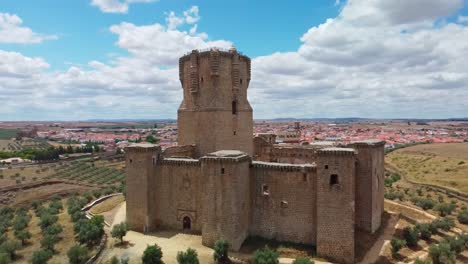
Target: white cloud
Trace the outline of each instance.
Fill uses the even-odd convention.
[[[177,16],[174,11],[169,12],[168,16],[166,17],[166,21],[168,29],[170,30],[174,30],[181,26],[185,24],[195,24],[194,27],[196,32],[196,25],[195,23],[199,21],[200,18],[199,14],[199,10],[198,6],[193,6],[189,9],[184,11],[182,16]]]
[[[301,38],[302,44],[296,50],[259,57],[252,59],[252,80],[249,90],[249,96],[256,118],[281,117],[403,117],[436,118],[467,116],[468,110],[465,102],[468,97],[468,60],[468,28],[463,24],[449,23],[433,26],[434,21],[451,14],[448,10],[456,10],[456,3],[449,0],[446,7],[439,6],[437,14],[424,8],[406,11],[413,14],[415,18],[408,22],[404,13],[395,18],[389,10],[401,10],[401,1],[388,1],[396,6],[383,6],[375,1],[351,1],[343,4],[343,10],[340,15],[308,30]],[[116,45],[129,52],[129,56],[113,56],[111,62],[90,61],[87,66],[72,66],[67,71],[49,72],[47,62],[39,58],[31,58],[12,52],[0,51],[0,94],[2,119],[76,119],[99,118],[157,118],[176,117],[176,110],[182,98],[182,91],[178,77],[178,57],[191,50],[217,46],[228,48],[233,44],[226,40],[211,40],[206,33],[196,33],[198,10],[178,16],[184,20],[178,26],[157,24],[141,25],[125,22],[110,27],[110,31],[118,36]],[[358,21],[352,12],[365,13],[366,3],[376,10]],[[349,4],[359,5],[363,8],[350,9]],[[381,21],[374,25],[368,21]],[[185,32],[181,28],[189,25]]]
[[[257,117],[340,117],[351,116],[374,117],[443,117],[466,116],[468,109],[462,98],[468,98],[468,74],[464,69],[468,68],[468,63],[465,59],[468,55],[468,28],[459,24],[447,23],[434,28],[433,23],[438,19],[456,12],[461,6],[459,1],[423,1],[425,5],[416,9],[418,1],[347,1],[339,16],[315,27],[310,28],[301,38],[302,44],[296,52],[278,53],[254,59],[252,65],[253,72],[250,95]]]
[[[458,16],[458,20],[457,18],[458,23],[464,23],[468,22],[468,16],[460,16],[462,15]]]
[[[134,3],[148,3],[156,1],[157,0],[91,0],[91,5],[96,6],[103,12],[108,13],[127,13],[129,8],[129,4]]]
[[[463,7],[463,0],[413,0],[409,1],[405,0],[349,0],[341,12],[340,17],[347,22],[359,24],[359,25],[374,26],[396,25],[418,23],[428,21],[432,21],[435,19],[448,16]]]
[[[57,36],[40,34],[33,32],[30,28],[21,26],[23,22],[21,18],[14,14],[4,13],[0,13],[0,43],[17,43],[21,44],[32,43],[39,43],[45,40],[53,39],[57,39]]]
[[[126,22],[109,27],[118,37],[117,45],[129,52],[129,56],[113,57],[111,62],[90,61],[87,66],[73,65],[67,71],[47,72],[48,65],[44,60],[37,58],[30,58],[18,53],[0,51],[0,100],[6,103],[0,104],[1,119],[76,119],[99,118],[160,118],[175,117],[177,107],[180,103],[182,92],[178,75],[178,58],[188,51],[215,46],[226,48],[232,46],[231,42],[220,40],[209,40],[206,33],[189,32],[169,29],[167,25],[155,24],[140,26]]]

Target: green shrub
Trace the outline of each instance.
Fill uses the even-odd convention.
[[[9,255],[8,253],[0,251],[0,264],[7,264],[11,262],[12,262],[12,260]]]
[[[267,247],[264,248],[256,251],[255,252],[251,262],[254,264],[279,264],[279,259],[278,261],[279,253]]]
[[[438,219],[433,221],[433,224],[439,229],[441,229],[445,231],[448,231],[455,226],[455,223],[453,219],[448,217],[444,217],[440,219]]]
[[[123,238],[126,234],[128,229],[128,225],[126,223],[122,222],[122,223],[114,225],[111,232],[112,237],[117,238],[118,238],[122,241],[120,242],[123,243]]]
[[[455,262],[455,256],[454,252],[451,251],[450,246],[448,243],[444,241],[436,245],[431,245],[429,249],[429,254],[432,260],[433,264],[454,264]]]
[[[61,233],[62,233],[63,229],[61,225],[57,223],[54,224],[49,226],[45,229],[44,228],[43,234],[53,235],[57,235]]]
[[[162,261],[163,254],[161,248],[156,244],[152,246],[147,246],[147,247],[144,252],[142,258],[142,263],[145,264],[160,264],[164,263]]]
[[[391,241],[391,247],[392,255],[395,259],[398,255],[398,253],[402,247],[406,246],[406,241],[401,239],[393,238]]]
[[[468,210],[464,209],[465,210],[460,211],[457,216],[458,221],[462,224],[468,225]]]
[[[85,263],[88,257],[88,250],[85,246],[81,246],[77,244],[76,244],[68,250],[67,255],[69,259],[69,263],[74,264],[81,264]]]
[[[44,213],[40,215],[40,220],[39,224],[42,230],[46,229],[47,227],[52,225],[56,223],[58,221],[58,217],[55,215],[53,215],[48,213]]]
[[[420,207],[424,210],[428,210],[434,208],[435,204],[436,206],[436,201],[433,200],[429,198],[425,198],[421,199],[418,199],[416,203],[414,204]]]
[[[465,245],[465,242],[463,238],[455,237],[447,237],[444,241],[448,243],[450,245],[450,249],[456,253],[456,254],[460,254],[464,249]]]
[[[419,233],[417,229],[416,228],[406,227],[403,230],[403,236],[406,242],[406,244],[410,247],[416,247],[419,239]]]
[[[439,212],[440,216],[444,217],[445,216],[449,215],[454,211],[456,207],[454,204],[450,203],[438,203],[434,208],[434,210]]]
[[[38,250],[40,251],[35,251],[32,256],[32,261],[31,259],[32,264],[44,264],[52,257],[52,253],[50,251],[44,250]]]
[[[219,240],[215,242],[213,258],[214,258],[214,260],[220,263],[226,263],[228,260],[229,243],[225,240]]]
[[[9,258],[7,259],[14,260],[16,257],[16,251],[20,249],[21,245],[20,242],[13,240],[8,240],[6,241],[0,245],[0,251],[6,254],[8,256],[3,258],[5,259]]]
[[[198,255],[195,249],[188,248],[186,252],[181,252],[180,250],[177,254],[177,260],[178,264],[199,264]]]
[[[41,241],[41,247],[52,252],[54,252],[54,249],[55,245],[59,240],[58,236],[57,235],[53,235],[48,234],[44,235]]]
[[[15,237],[20,241],[22,245],[26,245],[25,244],[31,237],[31,233],[29,231],[25,230],[19,230],[14,232]]]
[[[414,227],[419,231],[420,238],[424,240],[430,240],[430,239],[432,235],[431,224],[427,223],[421,223],[423,224],[418,224]]]

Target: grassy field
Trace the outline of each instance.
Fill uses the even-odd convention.
[[[10,139],[16,136],[19,131],[18,129],[0,129],[0,139]]]
[[[395,167],[408,179],[417,182],[437,185],[457,190],[468,194],[468,143],[448,143],[446,144],[428,144],[418,145],[397,150],[386,155],[386,162]]]

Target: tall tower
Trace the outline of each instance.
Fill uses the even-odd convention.
[[[251,77],[251,60],[246,56],[238,53],[236,49],[232,48],[228,51],[224,51],[214,48],[207,51],[195,50],[179,59],[179,75],[183,90],[183,100],[178,110],[178,145],[190,145],[195,144],[197,148],[197,155],[200,156],[220,150],[240,150],[252,156],[253,150],[253,124],[252,109],[247,98],[247,90]]]

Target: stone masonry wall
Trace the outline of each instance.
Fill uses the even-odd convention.
[[[380,227],[383,210],[384,180],[384,159],[383,155],[384,141],[363,141],[353,143],[351,146],[357,150],[356,183],[356,226],[368,232],[374,232]]]
[[[254,161],[251,168],[252,224],[250,228],[250,235],[262,237],[279,241],[288,241],[298,243],[311,244],[315,244],[316,240],[316,175],[315,166],[309,165],[292,165],[273,163],[258,162]]]
[[[191,221],[191,230],[201,232],[201,194],[200,179],[201,173],[199,160],[189,159],[165,158],[159,162],[155,175],[155,186],[150,186],[149,189],[153,196],[151,203],[155,211],[154,217],[155,225],[160,229],[183,230],[183,217],[189,217]]]
[[[317,255],[339,263],[354,263],[355,250],[354,243],[354,211],[355,207],[354,203],[355,191],[354,179],[355,175],[355,154],[353,149],[344,149],[332,148],[318,151],[317,170]]]
[[[249,173],[250,157],[242,155],[238,157],[204,157],[201,159],[202,167],[202,186],[203,192],[202,202],[203,206],[202,241],[203,245],[212,247],[217,240],[224,239],[230,243],[232,250],[238,251],[242,244],[247,237],[251,218]]]
[[[148,144],[142,144],[138,146],[126,147],[126,186],[127,184],[126,208],[127,222],[131,230],[142,231],[153,229],[151,222],[154,205],[150,200],[149,186],[154,186],[154,172],[155,164],[161,151],[160,147],[153,146]]]

